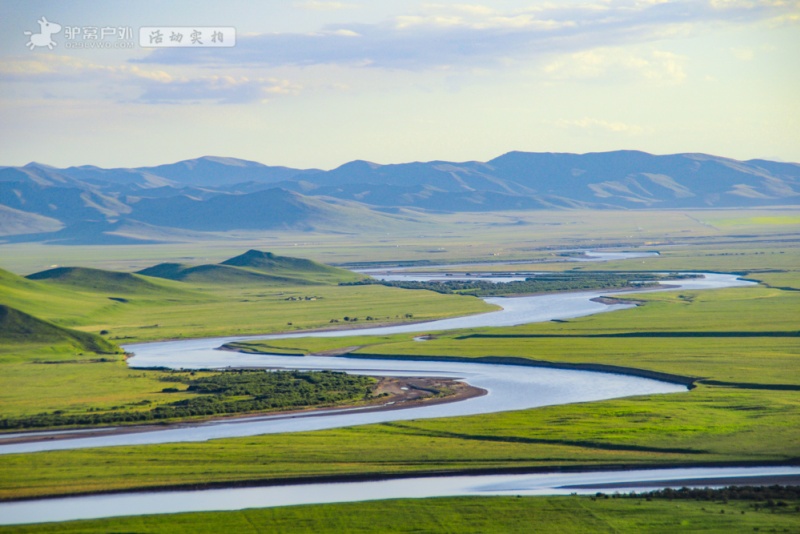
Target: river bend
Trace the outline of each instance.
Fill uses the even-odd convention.
[[[78,433],[64,439],[0,445],[0,454],[22,453],[94,447],[204,441],[211,439],[318,430],[410,419],[463,416],[525,409],[550,405],[595,401],[628,396],[680,392],[687,389],[682,385],[628,375],[524,366],[454,362],[315,357],[295,357],[248,354],[216,350],[221,344],[244,339],[277,339],[308,336],[335,337],[436,331],[487,326],[507,326],[582,316],[625,308],[631,305],[605,305],[592,300],[610,292],[589,291],[513,298],[490,298],[486,301],[502,306],[501,310],[470,316],[423,323],[374,328],[310,333],[200,339],[129,345],[124,348],[136,355],[128,361],[131,367],[210,368],[260,367],[311,370],[325,369],[364,374],[395,376],[432,376],[457,378],[488,391],[487,395],[456,402],[388,411],[338,410],[292,415],[275,415],[222,420],[135,433],[85,437]],[[727,274],[708,274],[703,278],[670,282],[670,288],[648,291],[734,287],[752,284]]]

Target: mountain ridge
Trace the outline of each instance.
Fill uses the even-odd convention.
[[[390,210],[407,209],[437,212],[467,212],[557,209],[653,209],[752,208],[800,204],[800,164],[756,159],[745,161],[699,153],[655,155],[635,150],[581,153],[511,151],[487,161],[448,162],[443,160],[388,164],[356,160],[327,171],[266,165],[252,161],[211,155],[159,166],[105,169],[90,165],[59,169],[35,162],[22,167],[0,167],[0,204],[5,210],[0,222],[0,234],[7,242],[24,241],[112,244],[150,242],[146,236],[118,234],[114,227],[153,228],[154,242],[170,242],[184,232],[225,232],[234,230],[357,231],[361,229],[413,223],[413,218],[393,217]]]

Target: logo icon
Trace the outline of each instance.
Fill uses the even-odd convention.
[[[62,29],[61,25],[53,22],[49,22],[44,16],[39,20],[37,21],[40,26],[40,33],[35,34],[29,31],[25,31],[24,34],[30,36],[29,42],[25,45],[33,50],[37,47],[46,47],[51,50],[58,44],[54,42],[51,37],[54,34],[59,33]]]

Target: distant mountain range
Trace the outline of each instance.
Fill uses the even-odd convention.
[[[0,167],[0,235],[5,242],[36,241],[81,244],[164,242],[198,237],[201,233],[237,230],[356,230],[414,223],[414,213],[557,209],[629,209],[742,208],[800,204],[800,164],[758,160],[741,161],[704,154],[653,155],[633,150],[584,154],[511,152],[487,162],[451,162],[439,161],[384,165],[355,160],[330,171],[270,166],[234,158],[206,157],[153,167],[104,169],[90,165],[60,169],[33,162],[22,167]]]

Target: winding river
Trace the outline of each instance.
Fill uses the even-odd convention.
[[[631,305],[607,305],[593,301],[607,290],[508,298],[490,298],[485,300],[502,308],[498,311],[452,319],[387,327],[308,333],[173,341],[125,346],[136,355],[128,361],[132,368],[159,366],[178,368],[266,367],[294,369],[326,369],[377,375],[454,377],[486,390],[489,394],[458,402],[385,411],[342,409],[302,414],[241,418],[134,433],[84,437],[81,432],[36,433],[41,436],[64,433],[70,437],[56,440],[0,445],[0,454],[20,453],[81,448],[194,441],[275,433],[307,431],[401,420],[471,415],[647,394],[687,391],[683,385],[627,375],[523,366],[456,362],[255,355],[215,350],[225,342],[247,339],[278,339],[296,337],[333,337],[419,333],[489,326],[509,326],[558,319],[565,319],[627,308]],[[783,467],[750,469],[690,469],[537,475],[504,475],[426,478],[423,485],[410,479],[388,481],[159,493],[144,493],[65,498],[0,504],[0,525],[109,516],[203,510],[223,510],[308,503],[354,501],[368,499],[476,494],[486,495],[570,493],[599,482],[639,488],[646,481],[662,481],[700,479],[708,481],[757,476],[800,477],[800,469]],[[670,287],[636,292],[736,287],[752,284],[727,274],[707,274],[702,278],[670,282]]]
[[[131,367],[209,368],[256,367],[314,370],[326,369],[364,374],[394,376],[430,376],[458,378],[487,391],[487,395],[458,402],[387,411],[331,410],[306,414],[239,418],[132,433],[95,436],[72,432],[67,439],[59,432],[28,434],[41,436],[60,434],[62,439],[0,445],[0,454],[23,453],[82,448],[198,441],[276,433],[318,430],[401,420],[472,415],[524,409],[551,405],[602,400],[627,396],[685,391],[687,386],[629,375],[524,366],[455,362],[348,358],[271,356],[215,350],[223,344],[244,339],[282,339],[296,337],[335,337],[429,332],[489,326],[508,326],[583,316],[631,307],[625,304],[610,306],[593,300],[608,292],[588,291],[512,298],[486,298],[487,302],[502,306],[501,310],[475,315],[422,323],[373,328],[306,333],[198,339],[129,345],[124,348],[136,355],[128,361]],[[647,290],[706,289],[752,285],[728,274],[707,274],[701,278],[670,282],[670,288]]]

